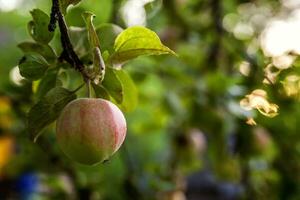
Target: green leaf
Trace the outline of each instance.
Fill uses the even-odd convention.
[[[162,44],[159,38],[156,33],[144,27],[138,26],[134,26],[136,27],[131,27],[125,30],[116,38],[114,46],[114,52],[111,57],[111,62],[115,65],[119,65],[129,60],[137,57],[143,55],[151,55],[170,54],[177,55],[171,50]]]
[[[108,51],[111,55],[112,54],[114,50],[113,48],[115,40],[119,34],[123,31],[123,29],[117,25],[106,23],[108,24],[103,24],[96,28],[95,30],[99,40],[102,52]],[[90,47],[88,40],[87,31],[88,33],[87,28],[77,27],[73,26],[69,28],[69,30],[70,38],[76,52],[82,55],[87,52]]]
[[[103,59],[102,56],[100,48],[100,42],[94,26],[92,21],[95,16],[95,15],[89,12],[85,12],[84,14],[83,12],[83,17],[86,23],[87,28],[88,32],[88,37],[92,52],[93,58],[93,67],[92,72],[94,75],[94,80],[93,80],[95,84],[101,83],[104,77],[105,69],[105,64]]]
[[[137,104],[138,100],[138,96],[137,89],[133,81],[129,75],[123,70],[118,70],[108,67],[106,71],[106,74],[104,80],[102,84],[103,86],[110,95],[116,102],[121,109],[125,112],[129,112],[134,110]]]
[[[47,73],[41,80],[38,86],[36,94],[38,99],[39,99],[46,95],[49,91],[55,87],[56,87],[57,83],[57,71],[50,71],[52,72],[47,72]]]
[[[100,40],[101,48],[102,52],[107,51],[111,54],[112,54],[114,50],[113,45],[114,47],[114,43],[117,37],[123,30],[122,28],[114,24],[104,24],[96,28],[96,30],[99,40]]]
[[[94,90],[95,94],[97,98],[101,98],[103,99],[110,100],[110,96],[107,90],[101,85],[92,84],[92,86]]]
[[[113,69],[109,67],[107,67],[105,77],[102,83],[102,84],[104,87],[113,98],[114,99],[115,99],[118,104],[121,104],[123,100],[123,88],[121,82],[116,73],[116,70]]]
[[[41,10],[39,9],[34,9],[34,10],[30,12],[32,16],[33,20],[28,23],[28,29],[29,33],[34,40],[40,43],[47,44],[51,41],[54,35],[54,32],[49,32],[48,27],[48,26],[50,19],[48,15]]]
[[[19,44],[18,43],[18,47],[24,52],[22,53],[38,53],[44,57],[49,63],[53,63],[56,61],[57,57],[53,49],[48,45],[41,44],[33,42],[23,42]]]
[[[76,5],[83,0],[59,0],[59,2],[60,8],[63,14],[67,14],[66,13],[68,6],[72,5]]]
[[[82,15],[85,21],[88,32],[89,41],[92,48],[96,47],[100,47],[100,43],[94,26],[93,23],[93,18],[96,16],[92,13],[88,12],[84,12]]]
[[[76,95],[74,91],[70,91],[64,88],[60,87],[56,87],[51,90],[36,104],[31,108],[28,114],[28,121],[27,128],[29,133],[32,138],[36,141],[38,137],[40,132],[47,126],[56,120],[65,106],[70,102],[75,99],[76,99]]]
[[[37,54],[28,54],[24,56],[20,62],[19,66],[20,74],[24,77],[29,80],[37,80],[41,78],[45,73],[49,66],[49,65],[47,62],[41,55]]]
[[[81,55],[85,55],[88,50],[90,46],[89,47],[87,36],[87,32],[86,28],[78,27],[76,27],[72,26],[74,27],[69,27],[69,32],[68,30],[70,37],[71,41],[77,54]]]
[[[116,70],[115,72],[121,83],[122,84],[123,98],[122,102],[120,106],[123,112],[130,112],[134,110],[136,107],[138,103],[138,92],[136,87],[133,81],[130,76],[126,71],[122,70]]]

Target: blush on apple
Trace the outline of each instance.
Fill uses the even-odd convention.
[[[79,98],[69,103],[63,110],[57,121],[56,128],[56,132],[58,144],[64,153],[73,160],[83,164],[92,165],[109,159],[120,147],[124,141],[126,134],[126,121],[124,116],[120,109],[114,104],[109,101],[103,99],[89,98]]]

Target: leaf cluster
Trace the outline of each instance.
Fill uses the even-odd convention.
[[[128,73],[122,68],[123,64],[139,56],[147,55],[176,54],[171,50],[162,44],[156,33],[144,27],[131,27],[124,30],[116,24],[105,24],[95,27],[92,19],[96,16],[88,11],[82,14],[87,27],[72,27],[68,28],[68,36],[72,44],[69,44],[74,50],[83,64],[85,72],[87,72],[89,80],[83,79],[83,83],[76,85],[77,90],[71,87],[76,78],[70,72],[77,68],[63,58],[64,50],[59,54],[58,49],[54,49],[50,43],[55,41],[55,32],[49,31],[48,26],[51,19],[46,13],[39,9],[34,9],[31,13],[32,19],[28,24],[28,31],[33,41],[22,42],[18,46],[24,54],[19,63],[19,70],[21,75],[26,79],[33,82],[35,86],[34,92],[36,103],[29,111],[28,116],[27,130],[32,138],[36,139],[44,128],[55,121],[65,106],[71,101],[79,97],[78,92],[84,83],[91,84],[93,92],[96,98],[103,98],[112,101],[117,105],[125,112],[130,112],[136,107],[138,100],[138,94],[135,84]],[[60,9],[63,14],[66,14],[67,8],[71,4],[75,5],[81,1],[59,0]]]

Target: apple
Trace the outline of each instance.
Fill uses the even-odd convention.
[[[124,116],[120,109],[114,104],[109,101],[103,99],[89,98],[79,98],[69,103],[62,111],[57,121],[56,130],[57,141],[62,151],[71,159],[82,164],[91,165],[108,160],[120,147],[125,140],[126,132],[126,121]]]

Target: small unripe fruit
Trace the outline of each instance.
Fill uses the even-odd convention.
[[[83,164],[92,165],[109,159],[121,146],[126,136],[126,121],[123,114],[118,107],[109,101],[103,99],[87,98],[79,98],[69,103],[63,110],[57,121],[56,128],[57,141],[61,149],[67,156],[73,160]]]

